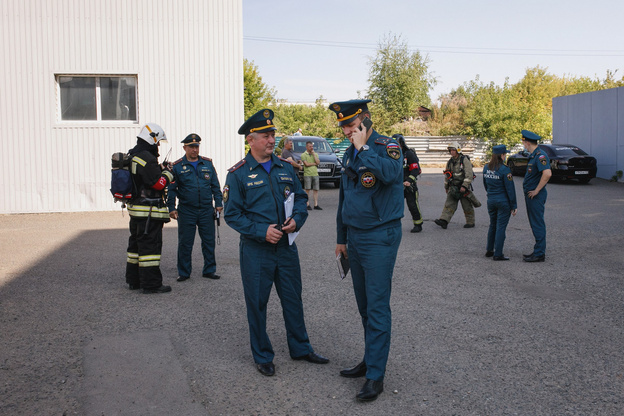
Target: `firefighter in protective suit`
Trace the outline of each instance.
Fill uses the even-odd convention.
[[[148,123],[142,129],[137,137],[137,145],[129,151],[131,159],[131,172],[133,183],[133,197],[128,204],[128,210],[130,217],[130,235],[127,252],[126,280],[131,290],[143,289],[143,293],[163,293],[171,291],[171,287],[162,285],[162,276],[160,268],[160,262],[162,246],[162,232],[163,224],[170,221],[169,214],[164,199],[165,189],[174,177],[167,167],[158,163],[158,148],[161,142],[166,140],[166,135],[162,128],[154,123]]]
[[[446,229],[460,202],[467,221],[463,228],[473,228],[475,225],[475,220],[474,207],[478,207],[482,205],[471,190],[474,177],[472,164],[469,158],[461,153],[460,145],[456,142],[453,142],[448,145],[448,150],[451,156],[447,164],[444,172],[445,176],[445,181],[444,186],[447,194],[447,198],[440,218],[433,221],[444,229]]]
[[[410,232],[415,233],[422,231],[423,220],[418,201],[419,194],[417,184],[417,178],[421,171],[418,157],[415,151],[410,148],[406,145],[405,138],[400,134],[396,134],[391,137],[396,139],[400,146],[403,153],[403,174],[404,196],[411,214],[414,226]]]

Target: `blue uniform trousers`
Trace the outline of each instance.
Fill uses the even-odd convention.
[[[364,361],[367,366],[366,378],[383,382],[390,347],[391,333],[391,316],[390,301],[392,277],[397,253],[402,235],[400,220],[381,228],[366,230],[349,227],[347,235],[347,245],[355,296],[364,329],[365,339],[365,352]]]
[[[305,326],[302,299],[301,271],[299,261],[298,251],[296,245],[288,245],[288,239],[285,234],[278,244],[261,243],[254,240],[242,238],[239,245],[240,255],[240,265],[249,326],[251,350],[256,363],[268,363],[273,361],[274,353],[269,337],[266,331],[267,307],[273,283],[281,303],[286,330],[288,346],[291,358],[300,357],[313,352]]]
[[[547,193],[545,188],[544,188],[532,199],[525,195],[525,199],[529,221],[534,237],[536,241],[533,254],[536,256],[544,256],[546,248],[546,228],[544,218],[545,205],[547,197]]]
[[[508,201],[494,201],[488,200],[487,206],[490,218],[490,222],[487,239],[486,251],[494,251],[494,256],[503,257],[503,248],[506,236],[506,230],[511,214],[511,208]]]
[[[214,273],[216,270],[216,265],[214,253],[215,247],[215,226],[213,213],[214,209],[211,207],[201,209],[178,206],[178,261],[177,263],[179,276],[190,277],[192,269],[192,252],[196,231],[197,229],[200,235],[203,258],[204,257],[203,274]]]

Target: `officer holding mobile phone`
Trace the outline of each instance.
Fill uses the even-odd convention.
[[[352,144],[344,153],[337,217],[337,243],[335,253],[349,259],[355,295],[365,334],[365,351],[363,360],[357,366],[340,371],[341,376],[351,378],[366,377],[366,382],[355,398],[361,401],[373,401],[383,390],[383,383],[390,345],[391,325],[390,295],[393,270],[402,235],[401,222],[404,207],[403,196],[403,160],[400,145],[393,139],[381,135],[372,129],[372,123],[367,105],[371,100],[351,100],[329,104],[329,108],[336,113],[339,125]]]

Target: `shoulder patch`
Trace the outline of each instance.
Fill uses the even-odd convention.
[[[392,141],[393,140],[387,137],[381,136],[375,140],[375,144],[387,145],[388,143]]]
[[[392,140],[388,140],[386,143],[386,151],[389,156],[393,159],[398,160],[401,156],[401,152],[399,144]]]
[[[507,179],[511,181],[513,181],[513,177],[512,173],[508,173],[507,175]]]
[[[204,156],[200,156],[201,158],[201,159],[212,162],[212,159]]]
[[[247,162],[245,161],[247,160],[243,159],[236,164],[230,168],[229,167],[228,172],[233,172],[240,168],[241,167]]]
[[[182,162],[183,158],[181,158],[177,160],[172,163],[172,165],[175,165],[181,162]]]
[[[281,157],[280,155],[278,158],[278,159],[283,162],[289,163],[290,165],[290,161],[286,159]]]

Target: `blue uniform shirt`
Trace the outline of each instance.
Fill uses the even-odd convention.
[[[284,202],[293,191],[295,195],[292,218],[296,223],[296,232],[302,227],[307,218],[307,196],[291,164],[278,158],[274,155],[271,156],[271,169],[269,174],[254,158],[250,151],[245,158],[229,170],[224,187],[225,219],[228,225],[241,234],[241,238],[249,238],[261,242],[266,242],[266,233],[270,224],[282,224],[286,221],[284,206]]]
[[[357,152],[352,144],[346,151],[342,161],[341,182],[337,215],[337,244],[347,244],[347,227],[353,227],[361,229],[371,229],[398,220],[403,217],[404,204],[403,181],[403,158],[398,144],[395,140],[379,135],[374,129],[367,143],[370,149]]]
[[[527,168],[523,183],[523,189],[525,194],[529,191],[534,190],[539,184],[543,171],[550,168],[550,161],[547,155],[541,148],[537,147],[531,154],[528,159]]]
[[[176,210],[176,197],[178,198],[179,204],[185,207],[198,208],[205,208],[212,207],[213,197],[216,207],[222,207],[222,193],[217,175],[211,159],[200,156],[195,169],[185,156],[173,163],[172,169],[174,180],[169,186],[168,190],[167,205],[170,212]]]
[[[512,173],[507,165],[501,164],[497,170],[491,171],[486,164],[483,169],[483,179],[484,187],[487,193],[488,200],[499,202],[508,202],[512,210],[517,208],[517,202]]]

